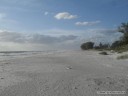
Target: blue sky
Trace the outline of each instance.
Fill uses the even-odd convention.
[[[8,42],[11,46],[16,44],[26,44],[34,44],[35,47],[37,43],[33,42],[29,42],[29,41],[33,41],[35,40],[35,35],[39,35],[36,39],[42,38],[41,39],[36,41],[39,42],[40,46],[49,45],[44,42],[45,41],[51,41],[53,45],[58,46],[62,46],[61,44],[59,45],[60,41],[64,43],[66,47],[69,44],[73,46],[70,47],[75,47],[75,43],[72,42],[77,42],[76,47],[78,44],[87,40],[92,40],[97,41],[101,39],[103,41],[109,42],[115,40],[111,37],[114,36],[116,40],[120,35],[120,34],[116,32],[116,28],[123,22],[127,22],[128,18],[128,12],[127,14],[128,5],[128,1],[126,0],[0,0],[0,39],[5,39],[1,41],[1,42],[3,49],[7,46],[7,50],[9,49]],[[17,42],[17,40],[11,40],[13,41],[9,42],[10,40],[7,40],[8,34],[5,33],[9,33],[10,38],[18,38],[16,34],[18,34],[22,35],[18,40],[20,40],[24,38],[28,38],[28,35],[30,38],[34,38],[33,40],[24,39],[26,43],[21,42]],[[63,37],[63,38],[66,38],[62,40],[59,39]],[[110,41],[106,41],[108,37]],[[68,38],[71,37],[71,39],[65,39]],[[57,42],[52,42],[54,40]],[[42,43],[40,40],[43,40]],[[16,35],[15,37],[12,36]],[[7,36],[4,35],[6,34]]]

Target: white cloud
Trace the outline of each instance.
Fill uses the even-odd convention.
[[[90,26],[95,25],[101,22],[99,21],[94,21],[92,22],[76,22],[75,25],[80,26]]]
[[[63,12],[56,14],[54,17],[59,20],[62,19],[73,19],[77,18],[77,15],[73,15],[67,12]]]

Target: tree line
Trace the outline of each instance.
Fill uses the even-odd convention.
[[[100,43],[99,45],[95,45],[95,43],[93,42],[86,42],[82,44],[80,45],[82,46],[80,46],[82,50],[95,49],[110,49],[117,50],[115,49],[119,50],[123,49],[123,48],[127,50],[128,50],[128,22],[126,23],[122,23],[118,28],[118,32],[121,32],[123,34],[120,38],[119,40],[112,42],[111,46],[108,42],[108,44],[104,44]]]

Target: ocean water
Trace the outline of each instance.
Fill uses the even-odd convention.
[[[31,56],[35,54],[41,54],[43,52],[39,51],[1,51],[0,54],[0,61],[13,59],[18,58]]]
[[[24,57],[22,58],[32,56],[34,55],[45,54],[53,54],[57,52],[64,52],[61,50],[62,51],[54,50],[50,50],[46,51],[0,51],[0,61],[8,60],[18,58],[20,58]]]

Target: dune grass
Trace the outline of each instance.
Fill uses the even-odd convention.
[[[115,51],[120,53],[128,51],[128,45],[124,45],[119,47],[118,47],[114,49]]]
[[[128,54],[126,54],[124,55],[118,56],[117,59],[128,59]]]

